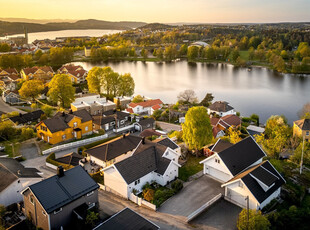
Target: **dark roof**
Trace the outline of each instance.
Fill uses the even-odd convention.
[[[145,230],[157,230],[160,228],[154,224],[135,212],[128,208],[126,208],[111,217],[107,220],[101,224],[94,228],[94,230]]]
[[[39,118],[40,120],[41,115],[45,113],[41,110],[37,110],[32,112],[24,114],[21,114],[17,116],[12,117],[8,118],[15,123],[22,124],[27,124],[25,123],[31,122],[38,121]]]
[[[62,119],[60,117],[62,116],[54,116],[54,117],[47,119],[43,121],[42,121],[47,127],[50,131],[52,133],[54,133],[69,128],[68,124]]]
[[[156,140],[155,142],[170,148],[174,150],[178,148],[179,148],[179,146],[173,142],[170,138],[162,138],[164,139],[159,139],[158,141]]]
[[[310,130],[310,119],[300,119],[302,120],[298,120],[294,122],[297,126],[303,130]]]
[[[25,168],[21,163],[16,160],[12,158],[0,158],[0,166],[4,167],[10,171],[12,173],[19,178],[40,178],[41,176],[37,174],[41,172],[35,168]]]
[[[269,187],[270,186],[275,182],[278,178],[267,170],[262,166],[261,166],[251,172],[251,176],[252,175],[259,180]]]
[[[139,135],[139,136],[144,137],[157,136],[161,136],[162,134],[153,129],[146,129],[142,131]]]
[[[286,182],[284,180],[268,161],[264,161],[260,166],[249,173],[242,178],[241,179],[257,200],[260,204],[261,203],[265,200],[280,187]],[[265,182],[262,181],[263,183],[274,184],[273,186],[269,188],[266,192],[264,190],[259,184],[256,179],[255,179],[250,175],[253,174],[260,175],[260,179],[264,180]],[[264,169],[264,175],[260,174]],[[263,179],[262,178],[262,176],[267,177]]]
[[[149,128],[153,128],[153,123],[154,125],[155,121],[153,118],[146,118],[148,119],[143,119],[138,122],[142,127],[142,130]]]
[[[69,165],[78,166],[79,164],[79,159],[80,161],[83,157],[80,155],[74,152],[67,154],[62,157],[55,159],[55,161],[65,164]]]
[[[82,119],[82,123],[89,121],[93,120],[92,119],[91,115],[86,111],[88,110],[82,109],[74,112],[73,111],[73,115],[74,115],[81,118]]]
[[[248,137],[226,149],[218,153],[219,156],[223,161],[226,166],[232,174],[234,176],[239,173],[241,172],[266,155],[254,140],[252,137]]]
[[[126,135],[125,137],[123,136],[112,140],[108,142],[90,149],[85,152],[90,155],[103,161],[108,161],[117,157],[129,151],[131,151],[137,147],[142,138],[137,136],[131,135]]]
[[[44,180],[33,185],[29,186],[30,189],[39,201],[47,213],[50,213],[57,209],[62,207],[83,196],[90,192],[99,188],[98,184],[95,182],[81,166],[77,166],[64,172],[64,176],[60,177],[56,175],[48,178]]]
[[[16,176],[7,169],[1,165],[0,166],[0,178],[1,176],[0,185],[0,192],[1,192],[6,188],[12,183],[19,178],[16,177]]]
[[[123,120],[127,117],[131,115],[128,113],[123,112],[114,110],[109,110],[104,112],[103,113],[104,117],[97,116],[93,116],[95,124],[96,123],[101,125],[109,123],[113,121],[115,121],[115,117],[119,120]]]
[[[127,184],[129,184],[153,171],[162,175],[163,175],[172,160],[162,157],[167,147],[146,140],[145,144],[140,144],[132,156],[123,160],[119,162],[114,165],[123,177]]]
[[[217,101],[215,102],[208,107],[211,110],[219,112],[226,112],[231,110],[233,109],[235,109],[226,102],[224,101]]]
[[[228,141],[222,140],[224,139],[219,139],[216,143],[212,148],[211,151],[213,151],[218,153],[234,145]]]

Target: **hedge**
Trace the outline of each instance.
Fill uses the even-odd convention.
[[[96,183],[100,183],[100,184],[104,185],[104,175],[102,175],[100,171],[92,174],[89,175],[94,179],[94,180]]]
[[[51,153],[46,159],[46,162],[56,166],[59,167],[57,166],[61,166],[66,170],[67,170],[74,167],[74,166],[66,164],[65,164],[55,161],[56,157],[55,159],[55,153]]]

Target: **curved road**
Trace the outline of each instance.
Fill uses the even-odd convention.
[[[4,113],[9,113],[15,111],[16,111],[22,114],[25,114],[26,112],[14,107],[9,105],[4,102],[2,98],[0,98],[0,111]]]

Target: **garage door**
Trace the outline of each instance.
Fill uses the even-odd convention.
[[[238,206],[244,207],[242,208],[246,207],[247,204],[246,197],[240,194],[235,191],[228,188],[227,189],[227,197],[232,200],[238,204],[240,205]]]
[[[208,174],[213,177],[214,177],[223,182],[225,182],[229,180],[230,179],[230,175],[227,174],[221,171],[209,166],[205,166],[209,168],[206,170],[207,174]]]

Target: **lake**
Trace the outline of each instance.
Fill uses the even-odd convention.
[[[248,116],[254,113],[259,114],[261,122],[265,122],[271,115],[283,114],[287,117],[290,124],[298,118],[297,113],[305,103],[310,102],[310,78],[306,75],[280,74],[268,69],[256,67],[249,71],[245,68],[237,68],[229,64],[210,64],[204,63],[190,64],[185,61],[181,61],[169,63],[143,62],[135,62],[124,61],[120,62],[112,62],[95,64],[86,62],[75,62],[88,70],[95,66],[110,66],[116,71],[120,73],[130,73],[135,81],[135,94],[139,94],[154,98],[159,98],[165,103],[175,103],[179,93],[187,89],[193,89],[196,93],[199,100],[202,100],[207,93],[212,93],[215,100],[225,100],[244,116]]]
[[[52,31],[44,32],[28,33],[28,39],[29,43],[33,43],[32,42],[37,39],[39,40],[48,39],[54,39],[57,37],[71,37],[80,36],[99,37],[108,34],[112,34],[122,32],[121,30],[97,30],[93,29],[91,30],[68,30]],[[17,35],[8,36],[6,37],[11,37],[24,36],[24,34],[15,34]],[[3,36],[2,39],[4,38]]]

